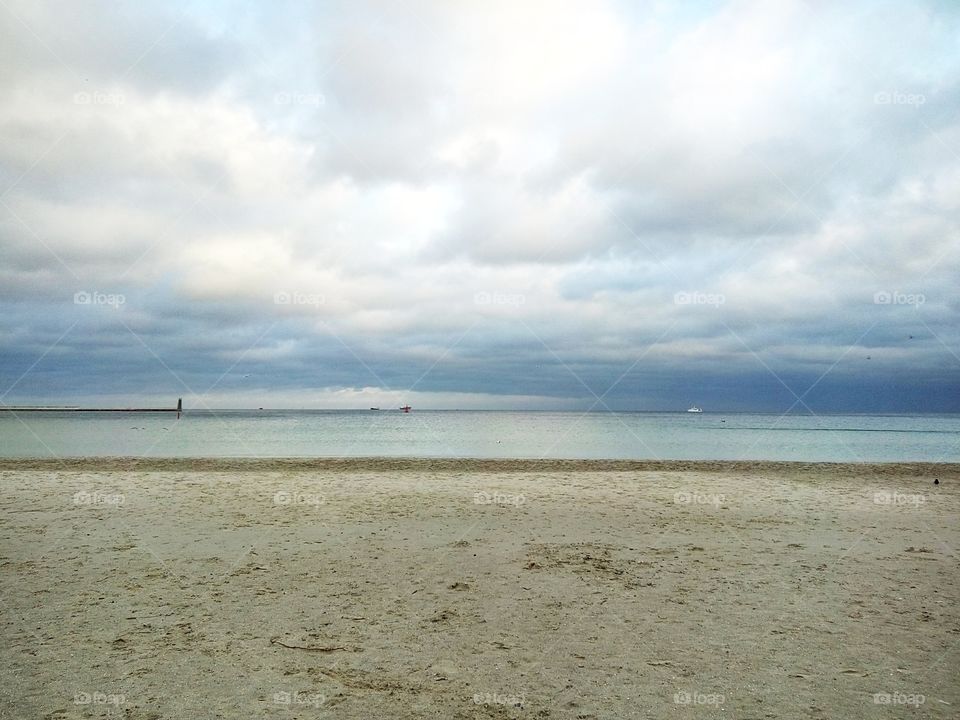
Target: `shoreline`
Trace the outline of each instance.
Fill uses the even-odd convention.
[[[352,472],[387,471],[470,472],[478,473],[501,472],[521,473],[544,472],[702,472],[771,473],[835,470],[844,474],[876,473],[880,475],[935,474],[960,477],[960,463],[919,461],[846,463],[825,461],[711,460],[538,459],[528,458],[366,457],[264,457],[242,458],[216,457],[142,457],[102,456],[97,457],[29,458],[0,457],[0,470],[67,470],[90,471],[141,470],[174,471],[267,471],[306,470]]]
[[[0,460],[0,584],[5,596],[0,662],[10,717],[80,718],[100,709],[129,717],[292,718],[514,718],[689,717],[691,706],[709,704],[712,716],[794,718],[890,719],[918,709],[925,718],[953,718],[960,699],[954,677],[960,627],[960,579],[955,548],[960,547],[960,465],[886,464],[419,459],[413,458],[77,458]]]

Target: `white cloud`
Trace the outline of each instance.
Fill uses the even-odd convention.
[[[394,357],[425,369],[442,356],[436,391],[449,393],[458,380],[475,390],[486,367],[490,395],[527,396],[524,380],[555,360],[542,341],[585,373],[627,366],[669,327],[674,329],[647,357],[682,372],[685,363],[720,357],[742,363],[745,355],[728,330],[734,327],[757,354],[799,368],[822,367],[874,322],[890,365],[950,367],[942,342],[955,345],[960,133],[958,61],[949,44],[960,18],[931,4],[879,9],[866,2],[843,8],[733,0],[712,11],[606,3],[415,4],[406,10],[365,2],[347,9],[287,10],[260,17],[258,8],[177,15],[151,3],[119,19],[113,6],[98,5],[83,18],[46,3],[14,3],[0,18],[8,49],[1,78],[0,193],[0,296],[7,306],[7,327],[37,326],[31,347],[57,328],[57,304],[85,286],[126,293],[130,326],[172,346],[207,328],[211,347],[195,348],[196,360],[239,356],[230,333],[254,340],[268,326],[282,329],[246,359],[284,369],[336,344],[332,331],[360,356]],[[869,301],[882,289],[921,292],[929,299],[918,316]],[[724,294],[721,308],[683,307],[672,299],[678,291]],[[97,316],[102,333],[130,334],[107,316]],[[928,340],[903,349],[898,338],[923,332]],[[358,365],[340,380],[351,389],[365,370]],[[915,100],[877,102],[880,92]],[[582,395],[575,383],[549,391]],[[449,351],[451,340],[469,330],[464,343]]]

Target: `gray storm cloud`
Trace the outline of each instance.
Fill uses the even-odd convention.
[[[0,402],[184,395],[213,406],[363,406],[409,399],[436,407],[670,408],[694,401],[732,409],[960,410],[960,340],[957,291],[960,262],[960,11],[950,3],[852,3],[834,7],[798,1],[636,6],[629,3],[352,3],[339,8],[295,3],[281,6],[7,2],[0,7]]]

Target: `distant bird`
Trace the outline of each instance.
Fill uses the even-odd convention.
[[[934,483],[935,485],[939,485],[940,484],[939,479],[935,478]]]
[[[914,339],[914,336],[913,335],[909,335],[909,339],[912,339],[910,340]]]
[[[871,358],[871,356],[866,356],[866,360],[870,360]]]
[[[247,378],[251,376],[251,374],[246,374],[241,377],[243,378]]]

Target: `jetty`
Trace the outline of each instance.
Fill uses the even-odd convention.
[[[22,406],[16,406],[0,405],[0,411],[19,412],[124,412],[136,413],[157,412],[175,412],[179,418],[182,412],[182,398],[178,398],[176,407],[156,408],[133,408],[129,407],[123,408],[91,408],[76,406],[58,406],[54,405]]]

